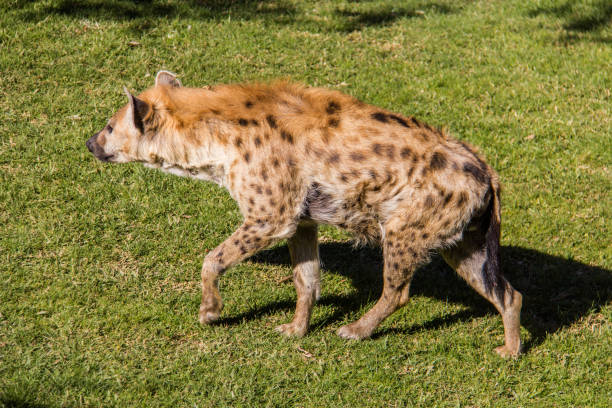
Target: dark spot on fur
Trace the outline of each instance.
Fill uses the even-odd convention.
[[[271,115],[268,115],[266,118],[267,121],[270,127],[274,129],[277,128],[277,125],[275,117]]]
[[[291,144],[293,144],[293,136],[288,132],[284,130],[282,130],[281,133],[281,138],[285,141]]]
[[[463,164],[463,171],[471,175],[474,179],[483,184],[488,182],[488,177],[486,173],[480,168],[471,163],[468,162]]]
[[[256,147],[260,147],[262,143],[261,139],[259,136],[254,139],[254,143]]]
[[[220,113],[220,111],[215,109],[212,109],[211,112],[212,113],[215,115],[219,115]]]
[[[250,154],[249,152],[245,152],[243,156],[244,160],[248,163],[250,162]]]
[[[342,173],[340,177],[341,181],[345,183],[349,182],[348,181],[348,175],[347,177],[346,173]]]
[[[328,122],[328,126],[331,127],[335,128],[339,126],[339,119],[334,117],[330,118],[329,118]]]
[[[242,126],[248,126],[249,121],[247,119],[241,118],[239,120],[238,118],[238,123]]]
[[[374,153],[380,156],[386,156],[391,159],[394,157],[395,152],[395,148],[394,146],[389,144],[384,145],[378,144],[380,143],[376,143],[372,145],[372,149]]]
[[[273,167],[278,168],[280,165],[280,163],[278,159],[276,158],[274,158],[272,163]]]
[[[353,161],[362,161],[365,159],[365,155],[361,153],[357,152],[351,152],[349,156]]]
[[[264,169],[262,169],[260,174],[261,174],[262,179],[265,181],[269,180],[268,179],[268,175],[266,170]]]
[[[240,248],[241,255],[245,255],[248,252],[245,246],[243,245],[241,245]]]
[[[394,114],[390,115],[389,114],[389,118],[395,121],[399,124],[403,126],[408,128],[409,126],[406,121],[402,118],[396,115],[392,115]]]
[[[403,147],[401,150],[400,154],[403,159],[407,159],[409,157],[413,155],[413,154],[412,150],[408,147]]]
[[[237,137],[234,142],[235,146],[239,148],[241,147],[242,143],[242,139],[239,137]]]
[[[395,154],[395,146],[391,145],[386,145],[386,155],[389,159],[393,159]]]
[[[241,242],[237,239],[236,239],[233,241],[234,245],[237,245]]]
[[[411,225],[407,225],[411,228],[420,229],[423,229],[425,226],[425,224],[423,224],[423,220],[417,220],[419,221],[414,221],[409,224]]]
[[[376,113],[372,113],[371,116],[373,119],[381,122],[386,123],[388,122],[388,118],[386,114],[382,112],[374,112]]]
[[[427,132],[423,130],[421,130],[416,132],[416,136],[417,136],[424,142],[428,142],[429,140],[429,136]]]
[[[256,186],[256,193],[258,194],[262,194],[263,190],[261,186],[257,185],[259,186]]]
[[[271,188],[267,187],[265,190],[265,193],[270,196],[271,196],[273,192],[272,192]]]
[[[430,161],[430,166],[432,170],[440,170],[446,167],[447,161],[446,155],[441,152],[437,151],[433,153],[433,154]]]
[[[459,194],[459,199],[458,197],[457,204],[459,206],[461,206],[466,203],[468,199],[468,194],[464,191]]]
[[[375,170],[370,170],[369,173],[370,177],[374,180],[377,180],[378,175]]]
[[[330,101],[326,108],[326,110],[327,114],[331,115],[335,113],[340,110],[340,106],[338,103],[334,101]]]
[[[279,211],[280,215],[283,215],[286,209],[286,208],[285,204],[283,204],[279,207]]]
[[[338,153],[334,152],[330,154],[327,160],[327,162],[331,164],[332,163],[336,163],[340,161],[340,156]]]
[[[245,101],[245,104],[244,104],[247,109],[249,109],[253,107],[253,102],[249,100]]]
[[[255,203],[254,199],[251,197],[252,198],[248,198],[250,199],[248,200],[251,205],[254,205]]]
[[[448,204],[451,200],[453,196],[453,192],[449,192],[444,198],[443,202],[443,206],[447,206]]]
[[[432,195],[430,194],[425,198],[424,205],[426,208],[430,208],[432,207],[434,203],[434,199]]]
[[[422,236],[423,239],[425,239],[429,238],[429,234],[427,233],[423,233]]]
[[[258,126],[259,124],[257,120],[253,119],[251,119],[250,122],[250,124],[254,126]]]

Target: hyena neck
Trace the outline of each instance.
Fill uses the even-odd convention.
[[[161,171],[179,176],[214,182],[219,185],[225,186],[226,166],[224,153],[219,145],[213,142],[211,138],[203,137],[202,133],[206,133],[206,129],[198,129],[199,137],[196,141],[183,132],[173,132],[169,134],[159,134],[150,141],[141,146],[141,155],[143,164],[147,167],[160,169]]]

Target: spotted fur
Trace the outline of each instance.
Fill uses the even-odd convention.
[[[417,120],[368,105],[342,93],[283,82],[269,84],[225,85],[203,88],[184,88],[173,74],[163,71],[157,75],[155,86],[134,97],[128,92],[128,104],[119,110],[102,130],[87,141],[88,148],[99,160],[111,162],[140,162],[173,174],[212,181],[225,187],[237,202],[244,217],[242,225],[225,241],[207,255],[202,268],[202,303],[200,309],[200,322],[207,323],[219,318],[222,302],[217,287],[219,276],[229,267],[280,239],[288,239],[293,264],[298,303],[294,320],[277,328],[287,335],[303,335],[307,330],[312,307],[320,291],[316,226],[321,223],[335,225],[352,232],[360,242],[381,243],[384,255],[384,290],[379,302],[358,321],[338,329],[341,337],[359,339],[368,337],[382,320],[407,301],[411,278],[418,266],[426,262],[430,253],[436,249],[480,293],[494,304],[504,319],[506,344],[497,350],[501,355],[517,355],[520,349],[519,326],[521,295],[501,276],[499,260],[499,233],[500,221],[499,186],[497,175],[472,148]]]

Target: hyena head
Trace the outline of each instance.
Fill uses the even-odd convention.
[[[104,162],[121,163],[144,160],[140,155],[140,148],[144,138],[145,131],[154,121],[153,99],[155,99],[156,89],[161,86],[180,87],[180,82],[171,72],[161,71],[156,75],[155,87],[137,97],[133,95],[124,87],[125,92],[128,98],[128,103],[116,112],[109,120],[105,127],[87,140],[86,145],[90,152],[98,159]]]

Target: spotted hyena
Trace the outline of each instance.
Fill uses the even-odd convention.
[[[292,322],[276,327],[283,334],[301,336],[307,331],[313,305],[321,292],[317,232],[317,224],[331,224],[352,232],[358,240],[381,243],[384,257],[382,294],[376,305],[357,321],[340,328],[336,333],[346,339],[361,339],[369,337],[380,322],[408,301],[411,278],[418,267],[427,262],[432,251],[436,251],[479,293],[491,302],[503,317],[506,343],[495,350],[503,356],[516,356],[520,351],[519,323],[522,297],[500,273],[500,205],[498,176],[471,147],[418,120],[366,104],[339,92],[282,82],[270,84],[224,85],[202,88],[184,88],[173,74],[163,71],[157,74],[154,86],[136,97],[126,91],[129,102],[112,117],[104,128],[87,141],[86,146],[101,161],[118,163],[134,161],[178,175],[213,181],[226,188],[239,205],[244,221],[234,233],[206,256],[202,268],[202,299],[198,319],[203,325],[219,318],[223,304],[217,287],[220,275],[231,266],[279,240],[287,239],[294,271],[294,284],[297,291],[297,308]]]

